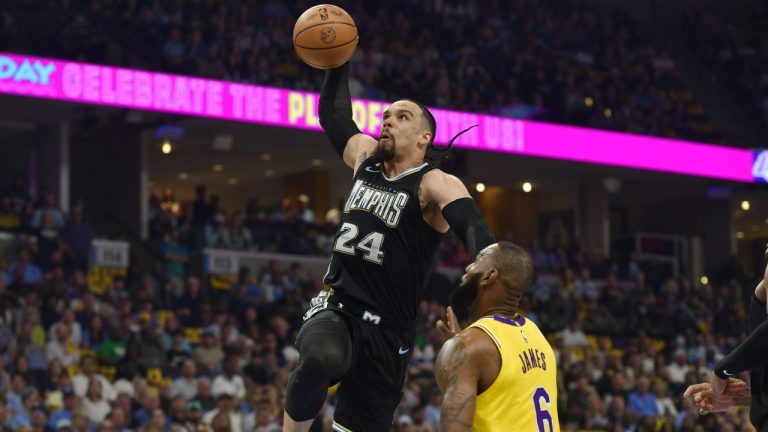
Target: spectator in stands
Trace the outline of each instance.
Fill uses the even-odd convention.
[[[186,274],[185,266],[190,256],[190,252],[187,247],[180,243],[180,232],[178,228],[172,228],[166,240],[161,249],[165,260],[164,274],[166,278],[173,282],[175,286],[181,286]]]
[[[628,394],[628,403],[627,408],[642,416],[656,416],[658,413],[657,401],[655,396],[649,392],[649,379],[645,376],[640,376],[637,381],[636,390]]]
[[[195,349],[193,357],[198,364],[200,364],[207,373],[212,373],[220,370],[221,364],[224,358],[224,353],[219,344],[214,333],[209,330],[205,330],[203,336],[201,345]]]
[[[240,369],[238,364],[239,360],[235,355],[229,355],[224,362],[223,373],[220,374],[213,380],[212,387],[213,396],[218,398],[222,394],[230,394],[235,398],[233,402],[237,405],[245,396],[246,389],[243,379],[238,373]]]
[[[203,185],[196,185],[195,192],[196,197],[192,204],[193,210],[193,223],[199,230],[203,229],[209,221],[212,216],[210,206],[206,200],[206,187]]]
[[[186,411],[185,407],[186,401],[182,396],[176,396],[171,398],[170,408],[168,416],[168,422],[170,425],[170,427],[183,427],[183,424],[186,418]]]
[[[309,196],[303,194],[299,196],[298,202],[297,209],[298,218],[309,224],[314,224],[316,221],[314,210],[310,206]]]
[[[99,391],[99,395],[108,401],[113,401],[116,396],[113,388],[109,381],[101,374],[97,372],[95,359],[90,354],[82,357],[80,365],[81,370],[72,378],[72,385],[77,395],[82,398],[85,398],[91,389],[91,381],[96,380],[100,382]]]
[[[562,330],[560,334],[563,338],[563,342],[566,348],[585,347],[588,343],[586,336],[584,332],[581,328],[580,322],[576,320],[572,320],[566,329]]]
[[[205,300],[204,300],[200,290],[200,283],[198,278],[194,276],[189,276],[187,279],[187,284],[185,292],[178,305],[179,308],[176,312],[179,317],[183,325],[192,327],[201,325],[202,306]]]
[[[237,214],[232,216],[231,221],[231,226],[229,229],[229,248],[240,250],[251,250],[253,246],[253,241],[250,230],[244,225],[244,220],[242,215]]]
[[[61,320],[55,323],[50,329],[48,333],[49,339],[53,336],[58,324],[63,324],[67,326],[69,331],[69,337],[71,341],[76,347],[80,346],[82,339],[82,328],[79,322],[75,318],[75,311],[71,308],[67,308],[62,312]]]
[[[116,415],[118,416],[112,418],[113,422],[117,422],[122,413],[123,423],[128,429],[136,425],[132,406],[133,402],[132,399],[132,395],[126,392],[121,392],[118,396],[115,405],[115,409],[112,414],[115,414],[115,411],[119,410],[121,413]]]
[[[434,386],[431,390],[429,397],[429,401],[425,408],[426,422],[439,431],[440,425],[440,407],[442,403],[442,394],[437,386]]]
[[[231,300],[235,305],[247,303],[248,304],[261,304],[266,302],[260,287],[253,281],[250,275],[250,270],[246,267],[241,267],[238,274],[238,281],[234,284],[230,290]]]
[[[16,261],[9,266],[5,276],[8,284],[22,283],[25,285],[34,285],[40,283],[42,280],[42,273],[39,267],[31,262],[31,257],[29,248],[23,245],[16,248]]]
[[[141,405],[134,413],[135,422],[139,425],[144,426],[148,425],[152,420],[154,411],[160,407],[160,398],[157,389],[149,388],[143,398],[143,401],[137,398]]]
[[[93,424],[99,424],[105,419],[111,410],[110,404],[104,397],[102,393],[102,386],[100,380],[95,377],[91,377],[88,383],[88,391],[83,399],[82,406],[85,414]]]
[[[25,394],[28,390],[23,376],[18,373],[14,373],[11,377],[11,383],[10,390],[5,395],[8,419],[8,424],[13,427],[17,426],[16,421],[17,416],[24,411],[23,398]]]
[[[192,360],[186,360],[183,364],[182,375],[174,380],[170,393],[171,397],[181,396],[186,400],[192,400],[197,396],[198,384],[196,363]]]
[[[210,379],[206,377],[201,377],[198,381],[198,387],[197,391],[196,400],[200,402],[205,412],[209,411],[215,408],[216,404],[216,400],[212,394],[212,388]]]
[[[596,284],[591,278],[591,274],[589,269],[585,267],[581,271],[580,277],[574,283],[574,295],[578,298],[588,300],[597,300],[600,294]]]
[[[129,432],[130,430],[127,426],[126,415],[122,408],[118,407],[114,407],[110,413],[108,417],[112,424],[113,432]]]
[[[240,430],[240,428],[236,426],[236,423],[233,423],[231,419],[231,415],[229,415],[225,412],[221,411],[216,414],[209,423],[212,431],[215,432],[236,432]]]
[[[44,222],[48,220],[48,228],[59,231],[65,224],[65,217],[61,209],[57,206],[55,197],[50,192],[42,192],[41,203],[40,207],[35,210],[32,217],[32,227],[36,229],[44,228]]]
[[[230,248],[232,244],[231,242],[229,229],[226,224],[226,217],[221,211],[214,214],[211,222],[205,226],[205,246],[212,248],[221,248],[226,249]]]
[[[186,403],[186,410],[185,421],[183,425],[188,431],[197,431],[202,422],[203,410],[202,404],[196,400],[188,400]]]
[[[20,212],[15,211],[13,207],[13,203],[10,196],[6,195],[2,195],[0,198],[0,231],[17,232],[21,229],[21,221]]]
[[[667,367],[669,382],[678,386],[682,386],[685,382],[686,377],[690,370],[690,367],[687,363],[687,356],[685,350],[679,350],[675,352],[674,358],[674,362]]]
[[[673,418],[677,417],[678,411],[672,399],[669,395],[669,390],[667,384],[662,382],[657,382],[653,387],[657,405],[657,412],[660,416]]]
[[[45,376],[39,379],[39,389],[43,394],[47,394],[50,392],[58,391],[58,389],[64,386],[64,384],[69,382],[69,377],[67,372],[61,362],[57,359],[54,359],[48,362],[48,368],[45,374]]]
[[[182,329],[178,328],[173,333],[170,349],[167,350],[166,355],[170,369],[174,372],[178,371],[182,369],[182,364],[192,357],[191,347],[186,338]]]
[[[47,343],[45,351],[47,360],[50,362],[57,360],[65,367],[74,366],[78,364],[80,355],[77,345],[72,341],[70,327],[67,323],[60,323],[54,326],[55,332],[55,338]]]
[[[63,388],[61,392],[63,396],[63,407],[59,410],[52,413],[49,419],[48,424],[49,428],[55,430],[57,429],[57,424],[62,420],[72,421],[73,415],[79,408],[80,402],[72,387],[68,386]]]
[[[93,237],[93,230],[89,223],[85,221],[84,212],[84,203],[73,206],[70,214],[70,218],[62,229],[60,233],[63,244],[63,250],[68,257],[73,263],[74,268],[87,273],[90,257],[91,245]]]
[[[171,71],[179,71],[185,59],[186,49],[186,45],[183,41],[179,29],[174,28],[170,33],[169,37],[163,46],[163,50],[166,64]]]

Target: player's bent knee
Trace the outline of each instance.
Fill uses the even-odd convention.
[[[302,359],[295,370],[290,375],[286,391],[286,398],[285,409],[288,414],[294,421],[300,422],[313,419],[324,403],[327,393],[327,374],[326,367],[322,359],[315,356],[309,356],[305,359]]]
[[[312,419],[322,407],[327,394],[327,389],[331,382],[340,378],[349,366],[348,350],[343,346],[344,338],[319,338],[322,339],[300,347],[301,360],[289,378],[286,395],[286,411],[293,420],[299,422]]]

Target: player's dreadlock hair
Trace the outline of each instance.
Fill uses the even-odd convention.
[[[443,147],[439,147],[434,144],[434,140],[436,136],[436,121],[433,115],[426,106],[417,101],[410,99],[399,99],[415,103],[421,110],[423,115],[427,121],[432,135],[427,149],[440,153],[437,157],[430,156],[426,156],[426,160],[430,166],[437,166],[450,155],[450,151],[455,140],[465,133],[478,125],[473,125],[461,131],[457,134]]]

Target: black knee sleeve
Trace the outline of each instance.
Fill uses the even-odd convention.
[[[347,327],[342,318],[334,312],[329,311],[320,313],[308,322],[300,333],[298,343],[300,359],[296,368],[290,375],[286,391],[286,399],[285,410],[293,420],[299,422],[309,420],[315,417],[325,401],[328,387],[343,376],[349,368],[351,363],[351,338]]]

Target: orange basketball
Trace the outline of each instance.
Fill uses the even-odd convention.
[[[307,64],[318,69],[328,69],[340,66],[349,60],[354,53],[358,42],[358,35],[356,26],[351,16],[344,10],[337,6],[326,4],[321,4],[308,9],[299,17],[294,27],[293,36],[294,45],[297,55]]]

